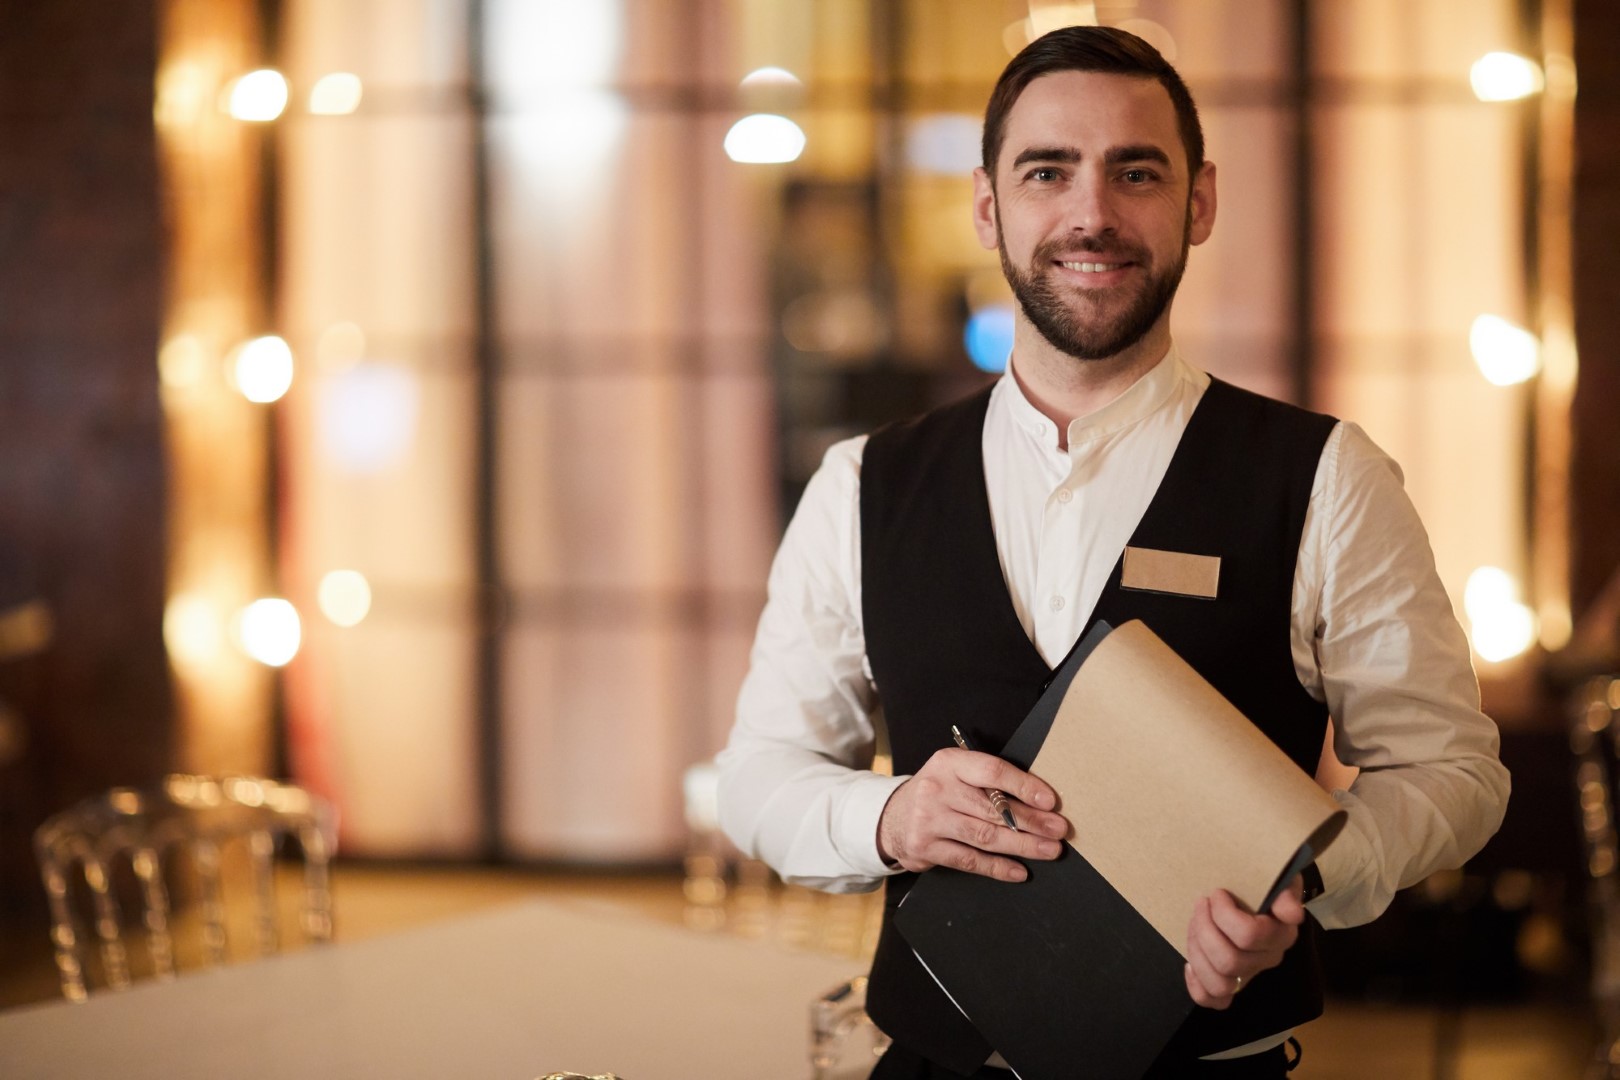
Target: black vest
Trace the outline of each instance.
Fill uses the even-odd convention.
[[[935,751],[951,745],[950,727],[957,724],[977,748],[997,753],[1035,702],[1052,672],[1026,634],[1013,608],[1000,567],[984,480],[982,433],[988,390],[922,417],[874,432],[864,451],[860,491],[863,609],[867,653],[881,700],[896,774],[915,773]],[[1141,619],[1308,773],[1315,773],[1328,713],[1300,687],[1289,650],[1293,578],[1309,498],[1322,448],[1336,421],[1212,380],[1182,436],[1165,476],[1130,541],[1131,546],[1220,557],[1218,596],[1214,601],[1123,589],[1118,560],[1087,624]],[[868,989],[868,1012],[896,1042],[958,1073],[972,1073],[992,1049],[939,989],[892,926],[891,913],[916,878],[907,872],[888,880],[883,926]],[[1322,1000],[1313,921],[1280,966],[1257,977],[1224,1013],[1196,1008],[1165,1056],[1197,1057],[1265,1037],[1320,1016]]]

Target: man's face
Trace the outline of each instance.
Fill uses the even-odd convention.
[[[1214,166],[1208,164],[1192,179],[1169,95],[1156,80],[1096,72],[1060,72],[1038,77],[1022,93],[1008,114],[993,187],[983,169],[976,172],[975,223],[982,244],[998,249],[1005,274],[1029,321],[1054,348],[1082,360],[1105,359],[1127,350],[1168,319],[1168,309],[1184,269],[1189,245],[1203,242],[1210,235],[1215,211]]]

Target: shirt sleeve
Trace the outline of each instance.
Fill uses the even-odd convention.
[[[891,794],[906,778],[873,773],[877,695],[866,673],[860,597],[859,472],[865,437],[835,444],[810,482],[783,539],[769,576],[767,602],[760,621],[728,744],[718,757],[720,827],[742,851],[771,865],[785,881],[834,892],[870,891],[892,872],[877,853],[877,822]]]
[[[1383,912],[1396,892],[1437,870],[1459,866],[1479,850],[1501,825],[1509,792],[1509,776],[1499,760],[1497,726],[1482,713],[1469,645],[1436,572],[1428,537],[1403,486],[1401,470],[1354,424],[1340,423],[1324,450],[1301,551],[1301,577],[1317,579],[1312,640],[1315,675],[1305,686],[1329,705],[1338,759],[1360,771],[1349,789],[1331,792],[1348,816],[1347,828],[1318,861],[1326,890],[1309,908],[1326,928],[1367,923]]]

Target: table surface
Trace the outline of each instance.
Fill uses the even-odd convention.
[[[317,948],[95,995],[85,1004],[52,1003],[0,1014],[0,1075],[10,1080],[230,1078],[234,1080],[466,1077],[482,1080],[532,1080],[552,1071],[613,1072],[627,1080],[766,1080],[807,1077],[810,1001],[857,972],[854,961],[654,923],[627,912],[586,904],[530,901],[393,936]]]

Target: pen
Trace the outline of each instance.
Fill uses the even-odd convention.
[[[1010,810],[1007,798],[1004,793],[997,789],[991,788],[985,791],[992,806],[1000,815],[1007,826],[1015,831],[1020,831]],[[965,750],[974,750],[957,726],[952,725],[951,730],[953,739],[958,747]]]

